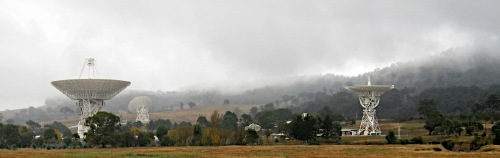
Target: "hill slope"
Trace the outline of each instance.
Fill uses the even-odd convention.
[[[323,92],[330,95],[343,91],[345,86],[360,84],[366,84],[367,75],[372,75],[372,83],[377,84],[395,85],[396,89],[405,91],[404,95],[391,98],[406,100],[412,96],[417,96],[426,89],[463,86],[467,87],[474,86],[485,89],[493,85],[500,85],[500,61],[500,57],[495,49],[479,49],[475,50],[461,49],[454,49],[424,59],[406,62],[395,63],[388,67],[379,69],[356,76],[346,76],[331,74],[312,76],[291,77],[284,79],[282,83],[274,85],[267,85],[250,89],[238,94],[230,94],[224,93],[220,90],[164,91],[147,91],[127,90],[118,95],[114,99],[107,101],[104,110],[116,113],[129,113],[126,106],[134,97],[143,95],[150,96],[153,101],[151,113],[178,110],[181,103],[193,102],[199,105],[221,105],[225,99],[236,105],[261,105],[269,103],[288,106],[298,106],[314,98],[310,93]],[[58,110],[65,106],[75,108],[75,102],[65,97],[61,96],[53,98],[47,98],[45,107],[28,109],[24,111],[14,111],[4,112],[4,120],[14,118],[16,123],[23,123],[29,119],[37,121],[45,121],[65,118]]]

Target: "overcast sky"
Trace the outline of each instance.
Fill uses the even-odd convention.
[[[500,22],[499,1],[448,1],[424,0],[368,1],[296,1],[292,0],[274,1],[270,0],[258,1],[254,0],[242,1],[233,0],[217,1],[159,1],[153,0],[143,1],[117,0],[45,1],[0,0],[0,110],[42,106],[46,97],[63,96],[49,83],[54,80],[78,78],[85,58],[91,57],[95,58],[98,71],[97,77],[126,80],[133,82],[128,89],[173,91],[192,85],[205,85],[225,83],[235,84],[291,76],[316,75],[330,73],[349,75],[357,75],[395,62],[412,60],[436,54],[446,50],[461,47],[474,47],[480,44],[498,45]]]

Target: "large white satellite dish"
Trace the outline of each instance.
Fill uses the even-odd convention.
[[[131,84],[129,81],[125,81],[108,79],[94,79],[90,77],[95,77],[95,62],[93,58],[89,58],[85,60],[84,65],[80,74],[80,78],[87,65],[88,69],[88,79],[75,79],[61,80],[50,82],[54,87],[73,100],[77,100],[77,108],[79,108],[81,112],[80,116],[80,120],[78,124],[78,133],[80,138],[84,139],[84,133],[87,132],[88,128],[85,124],[85,119],[92,116],[98,112],[105,105],[103,100],[109,100],[115,96]]]

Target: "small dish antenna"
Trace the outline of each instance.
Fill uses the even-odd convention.
[[[137,116],[136,121],[140,121],[142,123],[149,123],[149,110],[152,104],[152,101],[150,97],[146,96],[139,96],[137,97],[136,97],[130,101],[128,106],[128,110],[132,112],[137,113]]]

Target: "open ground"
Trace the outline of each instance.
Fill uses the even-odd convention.
[[[472,152],[453,152],[447,151],[440,145],[321,145],[317,146],[311,145],[275,145],[273,146],[228,146],[206,147],[195,147],[191,146],[183,147],[157,147],[135,148],[121,148],[99,149],[76,149],[56,150],[34,149],[25,148],[16,150],[4,150],[0,152],[0,157],[94,157],[185,157],[276,157],[372,157],[376,158],[401,157],[423,157],[427,158],[436,157],[451,157],[455,158],[466,157],[482,158],[496,157],[500,154],[500,146],[495,146],[489,145],[482,148],[481,150]]]

